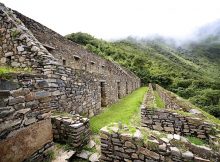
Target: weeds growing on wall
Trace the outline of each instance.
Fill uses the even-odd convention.
[[[9,74],[16,73],[30,73],[33,71],[29,68],[15,68],[3,66],[0,66],[0,79],[10,79],[11,77],[11,75]]]

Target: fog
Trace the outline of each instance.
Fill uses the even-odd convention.
[[[101,38],[107,40],[114,40],[124,38],[131,36],[141,38],[150,37],[157,35],[176,40],[176,42],[183,42],[187,40],[198,39],[201,34],[198,31],[201,27],[216,21],[216,20],[220,19],[220,0],[141,0],[64,0],[66,1],[57,0],[1,0],[5,5],[41,23],[59,33],[63,35],[75,32],[83,32],[88,33],[98,38]],[[209,30],[205,31],[208,35]],[[213,33],[217,30],[213,29]]]

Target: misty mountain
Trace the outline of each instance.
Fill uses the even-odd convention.
[[[120,40],[113,42],[109,42],[95,38],[88,34],[84,33],[72,33],[66,37],[70,40],[83,45],[88,50],[102,57],[118,63],[128,69],[132,71],[141,78],[142,83],[146,84],[150,82],[157,83],[168,89],[189,100],[198,106],[217,117],[220,117],[220,63],[219,53],[220,51],[220,44],[216,43],[211,43],[208,41],[210,38],[209,34],[203,41],[198,42],[191,41],[181,46],[176,46],[174,40],[170,39],[168,42],[166,38],[161,37],[146,39],[140,39],[129,37],[126,39]]]
[[[199,40],[207,39],[205,38],[210,37],[219,38],[220,36],[220,20],[218,20],[213,22],[212,22],[203,26],[199,28],[195,34],[196,37],[199,38],[201,39]]]

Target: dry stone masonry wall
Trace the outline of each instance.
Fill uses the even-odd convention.
[[[131,133],[129,129],[125,127],[126,128],[121,128],[120,130],[117,124],[102,128],[100,133],[101,141],[101,156],[100,160],[104,162],[155,162],[162,161],[183,162],[187,162],[191,161],[198,162],[204,162],[219,161],[219,154],[211,153],[209,149],[204,148],[194,145],[190,144],[185,138],[175,134],[175,135],[170,134],[164,137],[162,137],[155,135],[149,130],[141,130],[141,131],[137,129],[135,133]],[[197,152],[193,153],[194,150],[197,150]],[[146,135],[146,133],[150,134],[152,135]]]
[[[140,86],[140,79],[131,72],[121,67],[115,63],[105,60],[87,51],[82,47],[68,40],[62,36],[37,22],[21,14],[6,7],[0,3],[0,66],[8,66],[16,68],[30,68],[32,75],[19,75],[14,78],[18,84],[12,84],[8,85],[10,81],[1,80],[0,105],[0,161],[18,161],[29,160],[33,161],[42,158],[39,155],[50,149],[52,145],[52,127],[50,119],[50,111],[53,110],[68,112],[72,114],[81,114],[90,117],[99,113],[101,108],[117,101]],[[82,122],[83,126],[78,129],[83,129],[82,134],[88,132],[88,122],[83,122],[80,119],[72,122]],[[84,142],[76,137],[79,143]],[[16,158],[13,157],[16,151]],[[7,90],[13,90],[11,93]]]
[[[22,161],[26,159],[33,158],[37,158],[45,152],[49,150],[52,145],[52,126],[50,120],[50,94],[47,90],[48,84],[45,80],[46,79],[44,75],[16,74],[11,74],[8,76],[12,79],[8,80],[0,79],[0,134],[0,161],[9,161],[13,162]],[[41,152],[37,152],[37,150],[41,150]]]
[[[142,125],[151,129],[168,132],[168,133],[184,135],[189,136],[195,136],[199,138],[205,139],[209,139],[210,135],[214,134],[213,133],[213,129],[215,125],[204,121],[204,120],[197,117],[189,116],[180,114],[171,110],[178,108],[176,107],[182,107],[178,105],[177,104],[170,100],[171,96],[167,97],[168,99],[164,99],[165,105],[168,105],[168,107],[161,109],[156,108],[149,105],[149,99],[155,98],[151,95],[154,95],[153,90],[153,88],[149,88],[149,90],[147,96],[148,96],[145,100],[144,107],[143,105],[141,111],[142,121]],[[162,88],[157,85],[157,89],[160,89],[159,94],[162,94],[162,96],[166,96],[163,94],[166,92],[162,92]],[[153,86],[150,83],[149,87]],[[169,107],[173,105],[175,108],[171,107]]]
[[[75,148],[82,146],[88,143],[89,141],[90,130],[89,127],[89,119],[81,117],[80,115],[53,115],[51,119],[52,120],[53,132],[54,140],[58,142],[65,143]]]
[[[129,71],[124,69],[116,64],[101,58],[87,51],[83,48],[42,25],[30,19],[15,11],[10,10],[1,4],[1,21],[0,25],[1,29],[1,46],[0,51],[1,65],[8,65],[14,67],[32,68],[33,72],[45,74],[51,79],[51,91],[54,91],[55,99],[53,102],[56,109],[63,110],[73,113],[85,114],[88,116],[92,116],[98,113],[102,105],[106,106],[116,101],[140,86],[140,79]],[[92,105],[91,109],[88,108],[91,103]],[[56,87],[58,83],[61,87]],[[73,64],[69,62],[73,60]],[[66,104],[63,104],[63,100]]]

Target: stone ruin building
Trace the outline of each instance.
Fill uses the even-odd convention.
[[[140,87],[140,80],[136,75],[129,71],[110,61],[103,59],[96,55],[87,51],[81,46],[68,40],[64,37],[39,23],[19,13],[8,8],[0,3],[0,65],[25,69],[29,68],[31,72],[7,74],[10,79],[0,78],[0,162],[12,162],[32,160],[50,149],[53,144],[53,137],[51,121],[51,111],[55,110],[69,113],[76,116],[77,122],[73,122],[71,126],[76,132],[84,123],[86,129],[88,126],[88,120],[80,116],[91,117],[99,113],[104,107],[117,101],[139,87]],[[66,119],[61,119],[63,123],[68,123]],[[79,145],[80,140],[75,142],[75,145]]]

